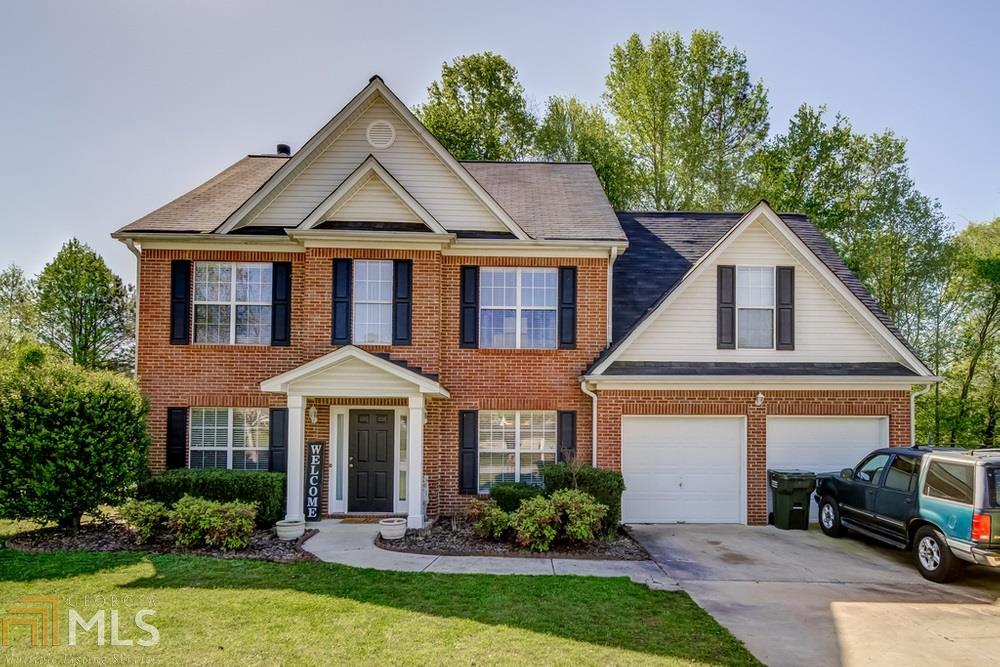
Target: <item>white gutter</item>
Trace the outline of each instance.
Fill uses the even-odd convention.
[[[587,388],[585,381],[582,381],[580,386],[582,392],[586,395],[591,397],[592,401],[592,432],[591,436],[592,452],[592,459],[591,466],[597,468],[598,440],[598,424],[597,420],[598,412],[598,396]]]
[[[933,385],[933,382],[928,382],[921,390],[911,391],[910,398],[910,419],[911,433],[910,444],[913,445],[917,444],[915,436],[915,398],[923,395],[929,391]],[[935,443],[936,446],[939,443]],[[935,380],[940,381],[940,379]]]
[[[140,280],[141,266],[141,251],[135,244],[134,239],[127,238],[122,240],[126,247],[136,256],[135,300],[136,307],[135,312],[135,345],[133,365],[133,376],[138,379],[139,327]]]
[[[877,384],[890,386],[911,385],[916,380],[911,376],[849,375],[834,376],[814,375],[638,375],[610,375],[592,374],[583,376],[583,380],[591,383],[616,384],[633,384],[637,387],[652,388],[659,384],[716,384],[721,383],[745,385],[750,384],[813,384],[817,385],[858,384]],[[918,379],[924,382],[940,382],[942,378],[935,376],[925,376]]]

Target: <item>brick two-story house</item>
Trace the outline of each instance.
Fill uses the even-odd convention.
[[[406,514],[410,527],[423,526],[427,516],[461,513],[468,499],[501,480],[539,481],[538,463],[568,457],[625,473],[624,520],[761,523],[766,519],[766,467],[839,468],[878,446],[911,442],[912,390],[935,379],[806,217],[777,214],[763,202],[747,213],[614,213],[590,164],[465,162],[453,159],[377,76],[375,78],[294,155],[282,144],[275,155],[249,155],[202,185],[114,233],[138,258],[139,315],[137,373],[150,404],[151,466],[282,470],[288,473],[287,519],[354,513]]]

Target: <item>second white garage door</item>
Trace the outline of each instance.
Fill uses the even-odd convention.
[[[627,416],[622,418],[622,470],[626,487],[622,502],[623,521],[627,523],[744,523],[745,476],[744,471],[744,419],[740,417]]]

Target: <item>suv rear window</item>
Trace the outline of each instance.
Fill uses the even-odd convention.
[[[986,467],[986,473],[988,493],[988,497],[987,501],[990,507],[996,508],[1000,508],[1000,484],[998,484],[1000,476],[1000,467],[991,467]]]
[[[923,494],[927,496],[967,504],[972,504],[975,467],[971,465],[938,461],[932,461],[928,466]]]

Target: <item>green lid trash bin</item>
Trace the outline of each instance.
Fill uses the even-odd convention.
[[[787,470],[768,470],[768,483],[772,497],[773,524],[780,529],[787,530],[791,529],[808,530],[809,519],[810,499],[815,486],[815,474],[809,471],[793,469]]]

